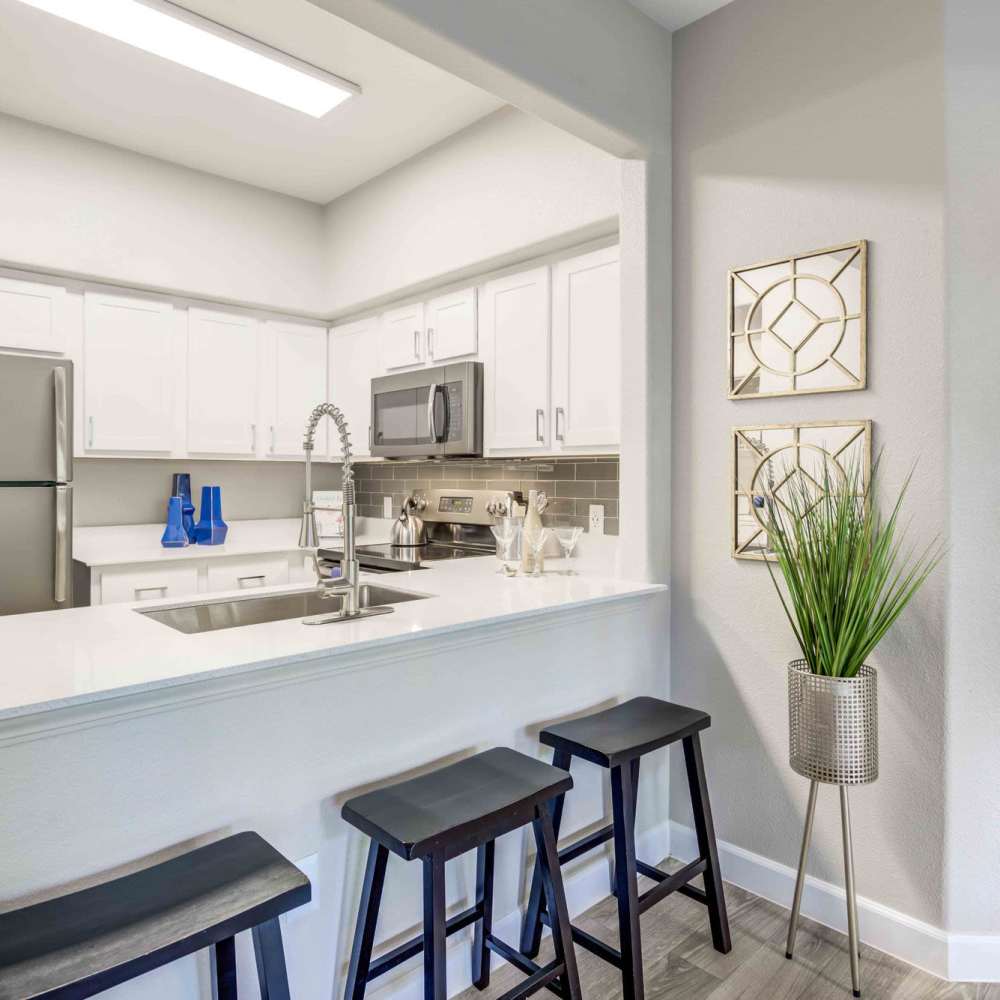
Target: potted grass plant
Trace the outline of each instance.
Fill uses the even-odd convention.
[[[880,462],[876,461],[866,482],[861,462],[845,468],[826,462],[818,478],[802,474],[785,478],[782,494],[763,497],[774,560],[766,565],[803,656],[788,665],[790,766],[811,782],[786,952],[791,959],[819,782],[839,785],[853,990],[860,997],[860,972],[848,786],[873,782],[878,777],[877,673],[868,658],[939,563],[943,550],[937,541],[918,551],[908,544],[900,520],[909,476],[885,515],[880,512],[876,486]]]

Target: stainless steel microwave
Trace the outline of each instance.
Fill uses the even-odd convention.
[[[370,451],[373,456],[388,458],[438,457],[451,456],[478,457],[482,455],[483,435],[483,366],[481,362],[464,362],[374,378],[371,383]]]

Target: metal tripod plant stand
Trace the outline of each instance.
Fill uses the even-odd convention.
[[[789,664],[788,681],[789,687],[790,765],[794,771],[810,779],[810,788],[786,948],[786,957],[792,959],[818,792],[820,783],[839,785],[852,987],[854,997],[861,997],[859,939],[848,786],[872,783],[878,778],[877,676],[874,668],[865,665],[851,678],[825,676],[811,673],[806,660],[797,660]]]

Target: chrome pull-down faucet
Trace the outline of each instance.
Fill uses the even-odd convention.
[[[339,580],[325,577],[320,573],[318,560],[314,557],[317,573],[317,587],[323,597],[339,597],[342,603],[338,612],[305,619],[307,624],[320,624],[391,612],[394,608],[383,606],[361,609],[360,601],[359,565],[356,554],[356,534],[355,525],[356,509],[350,437],[348,426],[342,411],[332,403],[321,403],[314,408],[307,423],[303,445],[305,456],[305,493],[299,543],[302,548],[316,548],[319,543],[312,492],[312,454],[317,426],[324,416],[331,417],[337,428],[341,446],[344,534],[344,549]]]

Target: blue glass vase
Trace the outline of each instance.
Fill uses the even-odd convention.
[[[166,526],[161,539],[161,546],[169,548],[176,548],[185,547],[191,543],[183,524],[183,498],[179,496],[171,496],[168,501]]]
[[[183,503],[183,526],[191,543],[195,543],[195,524],[194,515],[195,509],[192,498],[190,473],[174,473],[173,478],[171,496],[181,496]]]
[[[200,518],[195,528],[195,536],[197,544],[204,545],[219,545],[224,543],[228,530],[228,526],[222,518],[221,497],[221,488],[217,486],[202,486]]]

